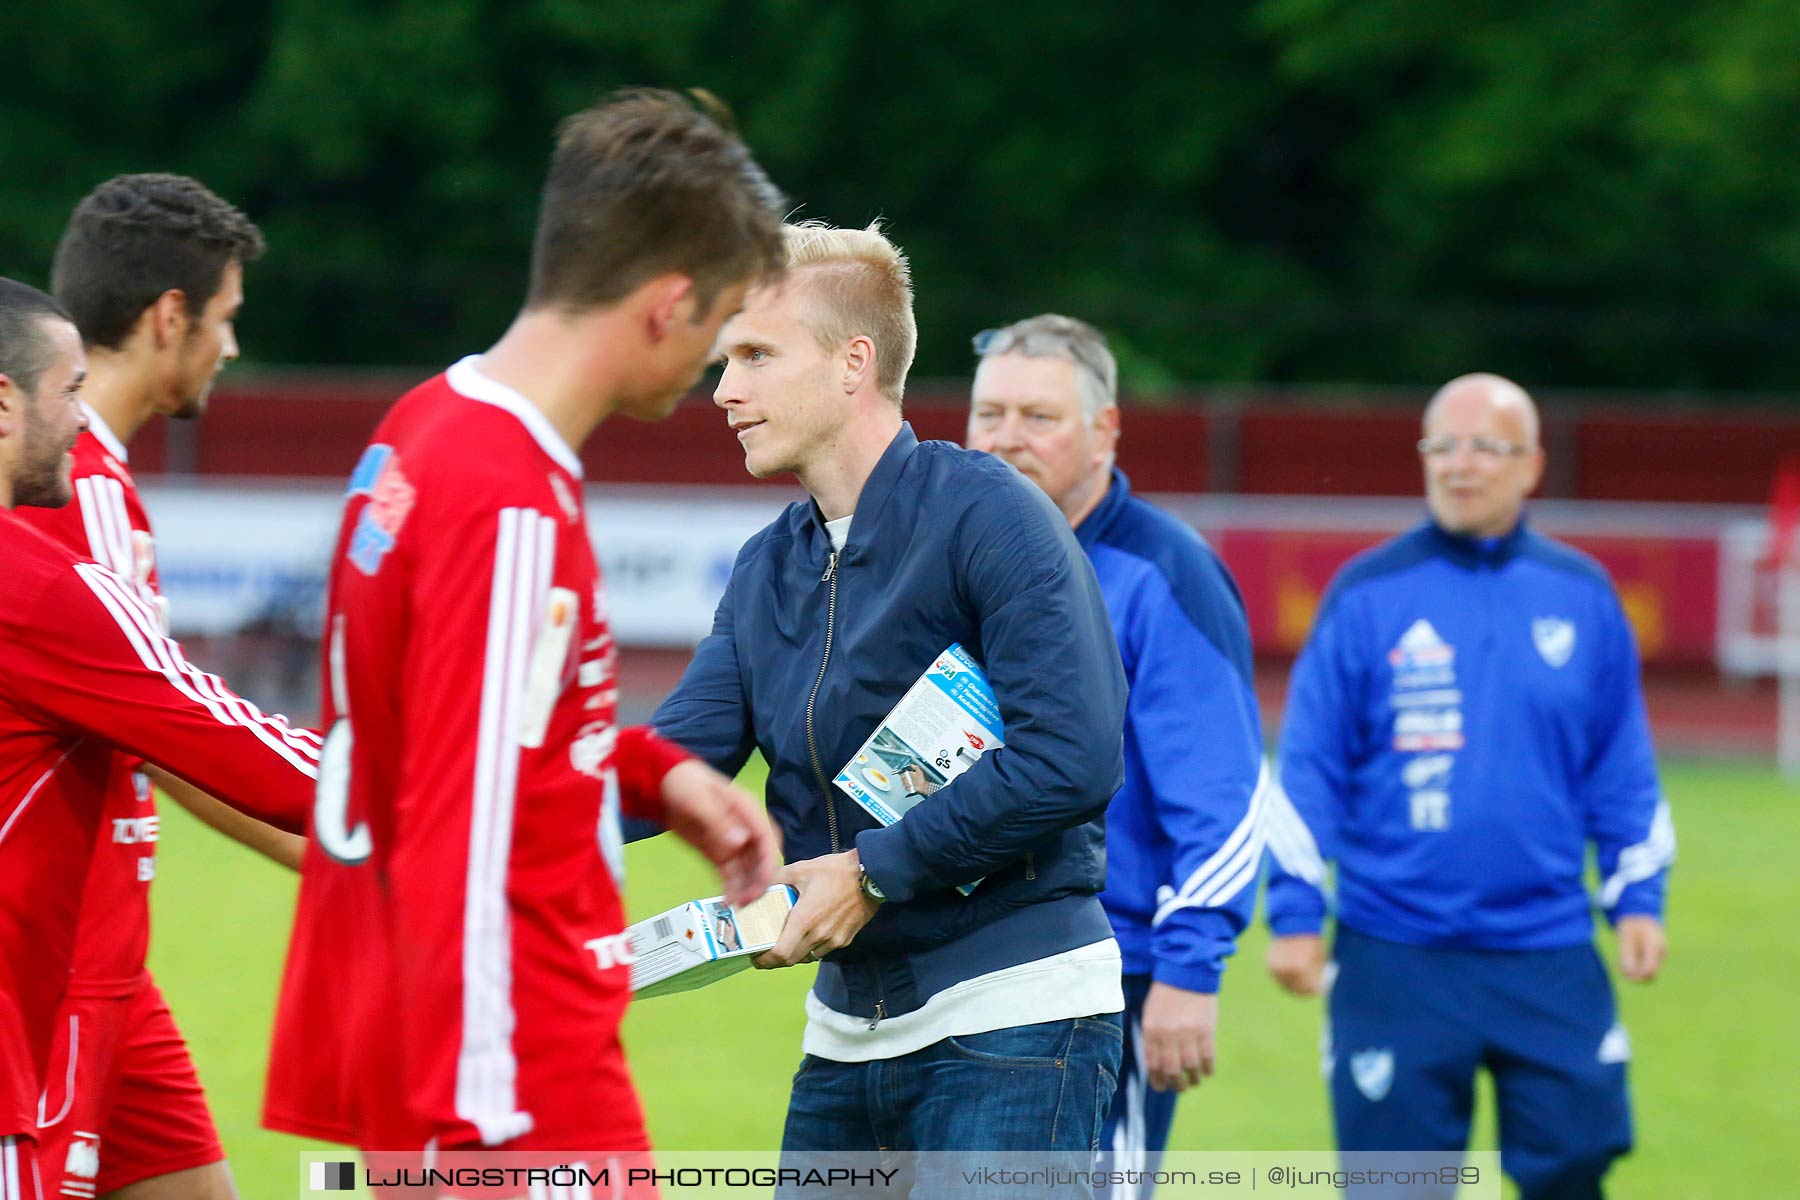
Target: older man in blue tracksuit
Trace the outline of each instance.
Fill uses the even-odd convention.
[[[1218,992],[1224,962],[1251,913],[1262,848],[1257,793],[1262,747],[1245,607],[1223,562],[1190,527],[1132,495],[1126,477],[1112,465],[1119,431],[1115,363],[1100,332],[1084,322],[1047,313],[978,336],[967,444],[1006,459],[1045,491],[1070,523],[1100,582],[1131,690],[1125,720],[1125,780],[1107,814],[1108,882],[1102,898],[1122,949],[1127,1022],[1124,1066],[1102,1144],[1114,1167],[1152,1169],[1166,1145],[1177,1094],[1213,1071]]]
[[[1610,580],[1593,560],[1528,528],[1521,506],[1542,472],[1536,411],[1523,390],[1496,376],[1466,376],[1445,386],[1428,407],[1421,447],[1431,522],[1352,561],[1332,584],[1292,677],[1269,819],[1271,970],[1290,991],[1313,993],[1324,985],[1325,860],[1337,862],[1337,932],[1325,1062],[1341,1149],[1461,1151],[1468,1136],[1474,1074],[1486,1066],[1497,1084],[1502,1162],[1529,1200],[1598,1196],[1608,1165],[1632,1144],[1625,1076],[1630,1047],[1593,942],[1590,896],[1582,881],[1589,842],[1598,856],[1600,908],[1616,928],[1622,974],[1643,981],[1657,974],[1666,946],[1660,918],[1675,835],[1659,789],[1632,634]]]
[[[768,801],[791,863],[783,876],[801,892],[780,940],[756,965],[775,968],[821,958],[783,1136],[783,1151],[1063,1151],[1089,1161],[1117,1074],[1122,1039],[1118,949],[1096,895],[1104,879],[1104,810],[1121,777],[1124,680],[1098,585],[1069,529],[1043,495],[1000,462],[944,443],[917,441],[898,408],[914,342],[906,260],[878,231],[791,227],[787,281],[755,291],[721,336],[727,365],[715,394],[755,476],[794,472],[810,493],[742,548],[710,634],[654,723],[668,737],[729,772],[758,748],[769,764]],[[958,643],[981,665],[997,699],[1005,741],[885,828],[836,786],[833,779],[943,650]],[[904,771],[873,776],[898,796]]]

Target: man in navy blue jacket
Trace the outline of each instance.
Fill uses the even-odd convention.
[[[1597,902],[1617,932],[1621,973],[1635,981],[1654,979],[1666,951],[1661,917],[1675,834],[1658,783],[1631,631],[1609,578],[1593,560],[1528,528],[1521,507],[1543,471],[1536,408],[1520,387],[1492,375],[1470,375],[1444,386],[1427,407],[1420,447],[1431,521],[1353,560],[1332,583],[1292,677],[1277,769],[1281,793],[1270,801],[1269,968],[1288,990],[1307,995],[1324,987],[1325,860],[1338,863],[1335,980],[1330,986],[1326,1064],[1340,1147],[1346,1150],[1461,1150],[1467,1142],[1474,1073],[1484,1065],[1496,1079],[1503,1165],[1529,1199],[1600,1196],[1601,1177],[1632,1140],[1625,1079],[1630,1047],[1593,942],[1592,901],[1582,881],[1588,842],[1594,844],[1601,882]]]
[[[1114,360],[1100,331],[1079,320],[1047,313],[979,335],[967,443],[1003,458],[1045,491],[1073,528],[1099,579],[1130,686],[1125,728],[1125,780],[1107,813],[1108,883],[1101,897],[1122,948],[1127,1021],[1124,1065],[1102,1143],[1116,1168],[1154,1169],[1168,1137],[1177,1094],[1212,1073],[1222,966],[1252,911],[1262,848],[1258,792],[1263,746],[1252,675],[1250,635],[1243,602],[1224,564],[1192,528],[1136,497],[1114,460],[1120,425]]]
[[[775,968],[821,958],[783,1138],[784,1151],[1031,1150],[1092,1154],[1117,1072],[1122,1038],[1118,948],[1096,896],[1105,875],[1103,812],[1121,777],[1124,680],[1098,585],[1069,528],[1043,494],[998,460],[944,443],[917,441],[899,409],[916,336],[906,260],[880,232],[792,226],[785,282],[756,290],[720,337],[726,365],[715,396],[757,477],[793,472],[810,494],[743,546],[708,638],[653,722],[662,734],[731,774],[757,749],[769,763],[767,799],[790,861],[783,877],[801,893],[779,941],[756,965]],[[998,702],[1005,740],[885,829],[832,782],[892,708],[946,648],[959,643],[982,666]]]

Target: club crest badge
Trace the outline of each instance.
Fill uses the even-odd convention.
[[[1392,1049],[1372,1049],[1357,1052],[1350,1056],[1349,1066],[1353,1082],[1364,1097],[1374,1103],[1379,1103],[1389,1094],[1394,1078],[1395,1063]]]
[[[1564,618],[1543,617],[1532,620],[1532,631],[1534,643],[1540,655],[1552,669],[1560,669],[1571,659],[1576,643],[1576,631],[1573,622]]]

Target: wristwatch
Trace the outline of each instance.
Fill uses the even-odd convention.
[[[878,904],[885,903],[887,898],[882,890],[873,880],[868,873],[866,867],[859,863],[859,885],[863,894]]]

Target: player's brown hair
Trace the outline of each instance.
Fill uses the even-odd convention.
[[[41,377],[55,359],[55,349],[46,324],[51,321],[70,321],[69,315],[52,297],[33,287],[8,278],[0,278],[0,374],[8,377],[28,396],[35,396]]]
[[[84,342],[90,347],[119,348],[147,308],[170,289],[183,292],[189,315],[196,319],[219,289],[228,262],[249,263],[262,255],[266,246],[260,230],[241,211],[192,178],[175,174],[148,173],[120,175],[97,186],[75,209],[54,255],[51,290],[73,316]]]
[[[691,277],[701,315],[709,312],[719,291],[735,282],[775,277],[786,260],[779,219],[784,199],[729,126],[725,108],[705,94],[638,89],[619,92],[561,123],[542,197],[526,307],[580,310],[615,303],[644,282],[661,274],[678,273]]]

